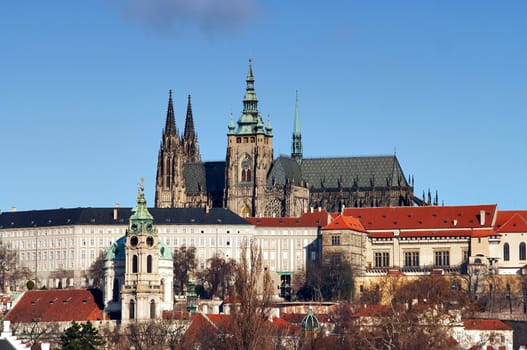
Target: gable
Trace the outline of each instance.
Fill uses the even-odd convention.
[[[509,233],[527,232],[527,221],[526,217],[521,214],[517,213],[515,213],[505,222],[497,229],[497,232],[504,233]]]

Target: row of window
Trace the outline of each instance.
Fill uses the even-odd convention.
[[[519,253],[519,260],[522,261],[526,260],[527,257],[526,252],[526,244],[525,242],[521,242],[518,247]],[[506,261],[510,261],[510,247],[509,243],[505,243],[503,246],[503,260]]]
[[[450,267],[450,252],[447,250],[443,250],[441,251],[434,251],[434,266],[441,267]],[[420,253],[417,251],[410,251],[408,252],[404,252],[404,267],[420,267]],[[390,267],[390,256],[389,252],[375,252],[374,257],[374,267]]]

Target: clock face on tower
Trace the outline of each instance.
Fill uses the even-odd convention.
[[[133,247],[137,246],[138,242],[138,238],[135,236],[133,236],[132,238],[131,236],[130,243]]]
[[[153,246],[154,242],[154,240],[152,236],[148,236],[146,241],[148,246],[151,246],[149,247]]]

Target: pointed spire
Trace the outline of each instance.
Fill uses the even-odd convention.
[[[292,149],[291,158],[295,159],[299,164],[302,162],[303,154],[300,125],[299,116],[298,92],[296,91],[295,114],[294,119],[294,123],[292,139]]]
[[[164,129],[165,134],[173,134],[177,133],[175,121],[173,104],[172,95],[172,90],[169,90],[169,99],[167,112],[165,130]]]
[[[258,115],[258,111],[257,106],[258,100],[255,93],[254,84],[254,79],[252,65],[252,61],[253,60],[249,59],[249,65],[248,72],[246,80],[246,90],[243,102],[244,106],[243,114],[253,114],[256,118]]]
[[[189,93],[188,97],[187,108],[185,124],[184,135],[184,139],[189,140],[191,140],[195,138],[195,132],[193,118],[191,102],[191,96]]]

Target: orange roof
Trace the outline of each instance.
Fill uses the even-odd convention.
[[[99,305],[102,305],[102,293],[97,290],[86,290],[84,289],[72,290],[48,290],[28,291],[27,290],[7,316],[6,319],[16,323],[27,323],[36,321],[43,322],[80,321],[91,321],[103,319],[103,311]]]
[[[325,226],[329,222],[330,214],[325,210],[303,213],[300,217],[248,217],[244,219],[254,225],[260,227],[321,227]]]
[[[496,223],[496,227],[500,227],[501,226],[513,216],[517,214],[527,218],[527,210],[500,210],[497,214]]]
[[[500,221],[499,226],[497,223],[497,231],[504,233],[510,233],[527,232],[527,212],[522,213],[518,212],[515,212],[504,221]],[[498,214],[498,218],[500,218],[500,214]],[[501,217],[503,219],[505,215]]]
[[[372,305],[367,305],[355,313],[354,312],[353,317],[368,317],[377,316],[391,309],[386,305],[382,305],[374,304]]]
[[[500,320],[492,319],[464,319],[463,321],[465,330],[503,330],[507,331],[512,330],[512,328]]]
[[[497,205],[493,204],[487,205],[447,206],[409,207],[386,207],[364,208],[348,208],[344,209],[344,215],[358,218],[366,230],[401,229],[445,229],[476,228],[492,227],[497,211]],[[485,214],[484,219],[484,225],[480,225],[480,214],[482,210]]]
[[[333,221],[323,228],[323,230],[334,230],[343,229],[352,230],[360,232],[366,232],[365,228],[364,228],[359,219],[351,216],[346,216],[338,215]]]
[[[399,237],[409,238],[416,237],[471,237],[474,231],[466,229],[459,230],[418,230],[407,230],[399,231]],[[387,231],[385,232],[371,232],[369,237],[380,238],[386,238],[394,236],[394,231]],[[493,229],[488,231],[494,233]]]
[[[201,338],[205,335],[214,335],[220,332],[224,332],[228,333],[231,326],[231,316],[224,314],[206,314],[198,313],[193,316],[190,325],[185,334],[185,340],[191,343],[199,343]],[[283,319],[274,317],[271,322],[266,321],[263,327],[268,327],[276,330],[280,330],[284,331],[288,334],[292,334],[298,332],[300,328]]]

